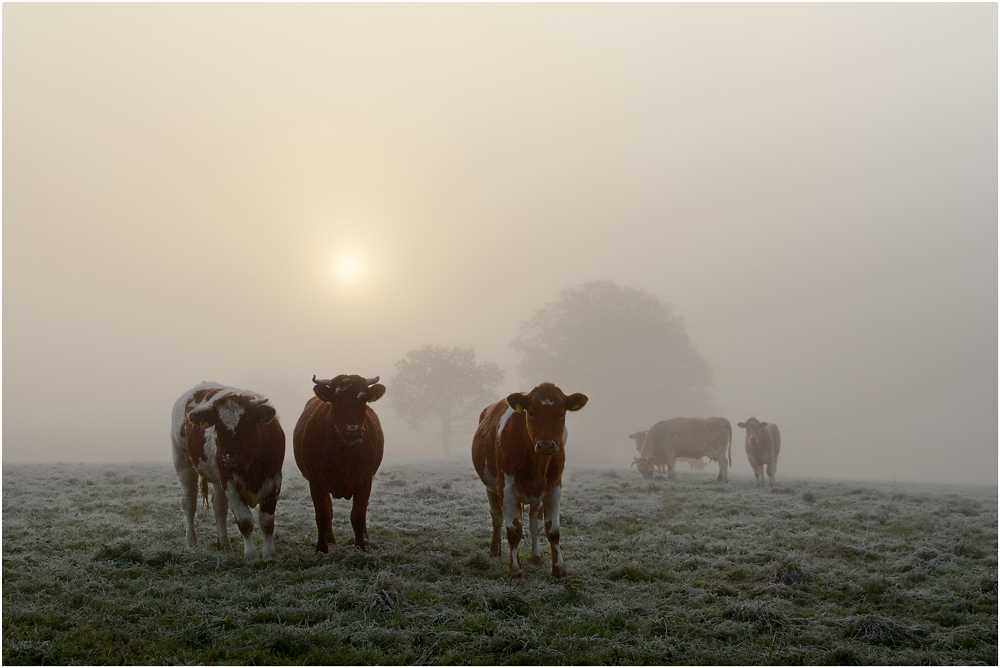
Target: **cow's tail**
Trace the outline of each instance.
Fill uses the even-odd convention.
[[[732,463],[731,458],[732,432],[731,424],[727,419],[727,429],[729,433],[729,443],[727,453],[728,462],[728,466],[731,467]]]
[[[200,476],[200,487],[205,507],[205,513],[208,517],[209,509],[209,500],[208,481],[204,476]]]

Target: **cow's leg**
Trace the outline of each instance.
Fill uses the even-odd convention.
[[[668,459],[666,463],[668,479],[673,480],[676,478],[674,469],[675,469],[676,459]]]
[[[550,544],[552,564],[552,576],[563,577],[567,574],[561,553],[559,524],[561,493],[561,487],[556,485],[544,501],[545,531]]]
[[[770,487],[774,487],[774,477],[776,473],[776,462],[768,462],[766,466],[766,472],[769,479]]]
[[[522,524],[519,517],[519,507],[514,477],[503,475],[502,479],[504,486],[502,501],[503,518],[505,523],[507,536],[510,547],[509,577],[516,578],[522,576],[522,569],[519,558],[518,549],[523,533]]]
[[[716,481],[723,482],[728,482],[728,464],[726,460],[725,456],[719,458],[719,473]]]
[[[366,517],[371,488],[371,480],[369,479],[367,485],[353,495],[353,502],[351,514],[351,521],[355,536],[355,547],[366,552],[365,537],[367,533]]]
[[[531,550],[531,564],[534,566],[541,566],[542,562],[540,551],[539,529],[540,527],[539,512],[541,509],[541,504],[534,504],[529,507],[529,531],[532,545]]]
[[[220,484],[212,484],[212,503],[217,532],[218,545],[220,550],[231,552],[232,548],[228,533],[228,520],[229,504],[226,493]]]
[[[487,494],[492,522],[493,531],[490,549],[490,556],[495,558],[500,556],[501,548],[501,529],[503,525],[503,512],[501,506],[499,493],[491,490],[487,490]]]
[[[198,541],[195,526],[195,516],[197,508],[198,484],[198,475],[190,463],[183,461],[179,463],[175,462],[175,466],[182,489],[182,505],[185,515],[186,537],[186,543],[188,547],[195,547]]]
[[[254,525],[252,512],[239,494],[235,484],[228,484],[226,491],[226,496],[237,520],[239,529],[244,539],[244,557],[253,561],[259,561],[259,554],[253,540],[253,529]]]
[[[752,463],[752,467],[755,477],[755,485],[763,485],[763,476],[764,474],[763,467]]]
[[[263,535],[263,561],[269,561],[274,560],[276,556],[276,551],[273,537],[274,531],[274,522],[276,505],[280,491],[280,478],[273,493],[264,499],[261,503],[258,512],[258,519]]]
[[[333,511],[331,494],[321,489],[314,483],[310,481],[310,491],[315,511],[318,534],[316,549],[318,553],[329,553],[328,544],[335,544],[332,526],[332,519]]]

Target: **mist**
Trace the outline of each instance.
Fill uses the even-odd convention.
[[[498,5],[296,4],[12,4],[3,8],[3,462],[170,461],[169,410],[178,396],[204,379],[253,390],[271,397],[288,438],[287,471],[294,423],[312,392],[311,376],[380,375],[391,396],[395,361],[423,344],[469,347],[507,372],[496,398],[531,389],[515,371],[519,358],[510,345],[532,314],[583,282],[607,280],[652,294],[683,319],[688,337],[712,371],[711,408],[734,423],[733,474],[750,474],[738,422],[753,416],[781,425],[780,476],[997,484],[998,17],[996,4],[673,4]],[[386,459],[440,455],[439,429],[432,420],[415,432],[382,400],[374,405],[386,431]],[[569,417],[568,464],[629,465],[634,442],[587,438]],[[454,458],[466,457],[474,422],[453,441]],[[600,388],[566,387],[563,391],[600,394]]]

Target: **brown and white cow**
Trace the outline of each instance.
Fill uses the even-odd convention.
[[[522,505],[529,505],[529,527],[532,544],[531,563],[540,567],[539,524],[544,518],[545,532],[550,544],[553,575],[559,577],[567,575],[560,547],[559,519],[562,481],[567,435],[565,424],[566,411],[579,411],[588,401],[587,396],[578,393],[567,396],[553,383],[542,383],[526,394],[515,393],[483,410],[472,444],[473,464],[487,491],[493,527],[490,556],[499,557],[501,549],[500,525],[505,525],[510,549],[509,576],[515,578],[523,575],[518,550],[523,533],[520,510]]]
[[[677,461],[688,463],[690,469],[695,470],[703,471],[706,465],[702,458],[677,457]],[[627,436],[636,443],[636,451],[640,453],[647,433],[646,431],[639,431]],[[666,466],[666,458],[662,457],[658,459],[654,457],[653,464],[657,472],[662,473],[667,473]],[[633,465],[637,464],[638,458],[634,458]]]
[[[777,425],[773,423],[762,422],[753,417],[744,422],[739,422],[737,426],[746,429],[745,446],[749,462],[753,470],[756,484],[764,485],[765,467],[769,483],[773,488],[778,456],[780,451],[781,437]]]
[[[217,384],[205,382],[184,393],[173,406],[171,435],[174,463],[183,491],[187,544],[192,547],[198,543],[194,523],[200,476],[202,493],[207,496],[208,483],[212,484],[214,513],[220,550],[231,550],[227,524],[228,509],[232,507],[244,540],[245,557],[257,560],[258,554],[252,538],[253,526],[252,508],[259,505],[258,518],[263,535],[263,560],[275,559],[274,518],[282,480],[281,472],[285,450],[285,436],[274,409],[263,395]]]
[[[379,377],[368,379],[358,375],[340,375],[332,379],[318,380],[313,376],[315,397],[308,400],[293,432],[293,448],[296,464],[309,483],[318,531],[317,552],[328,553],[328,544],[335,542],[332,526],[333,509],[332,498],[353,499],[351,518],[356,547],[364,551],[367,534],[367,510],[373,479],[383,458],[384,436],[377,414],[367,405],[385,395],[386,387],[378,383]]]
[[[728,481],[728,469],[731,464],[731,451],[732,429],[728,420],[720,417],[704,418],[694,418],[678,417],[656,423],[646,434],[639,457],[634,458],[633,463],[645,479],[652,478],[655,464],[662,461],[666,465],[668,478],[675,479],[674,469],[676,461],[681,458],[699,459],[706,457],[719,463],[718,481]]]

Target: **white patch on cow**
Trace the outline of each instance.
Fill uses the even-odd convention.
[[[237,474],[233,474],[233,483],[237,488],[241,498],[248,508],[253,508],[257,506],[264,500],[269,497],[280,484],[282,479],[280,473],[263,482],[259,490],[253,491],[249,490],[246,485],[241,476]]]
[[[486,468],[483,472],[482,479],[485,485],[491,490],[496,491],[498,490],[496,477]]]
[[[514,520],[518,515],[518,496],[515,484],[515,480],[514,476],[508,476],[504,475],[504,482],[503,512],[505,525],[508,529],[514,529]]]
[[[253,517],[250,509],[244,502],[238,489],[242,484],[228,484],[226,492],[226,496],[232,510],[240,526],[241,533],[243,533],[243,525],[249,522],[250,529],[247,533],[243,534],[245,557],[252,561],[256,561],[260,558],[253,540]]]
[[[336,394],[346,389],[346,388],[341,387],[337,387],[336,389],[335,387],[334,393]]]
[[[215,484],[221,484],[220,475],[217,462],[217,451],[218,453],[217,435],[215,427],[210,427],[204,431],[205,439],[204,448],[205,460],[199,461],[198,466],[196,468],[197,472],[209,482]]]
[[[540,402],[541,404],[546,406],[553,405],[555,401],[542,399]]]
[[[235,433],[238,425],[243,415],[245,408],[229,396],[227,396],[227,400],[216,403],[216,410],[220,421],[227,430],[231,433]]]
[[[515,413],[514,409],[508,406],[506,409],[499,422],[497,432],[497,437],[498,442],[505,426],[510,417]]]

